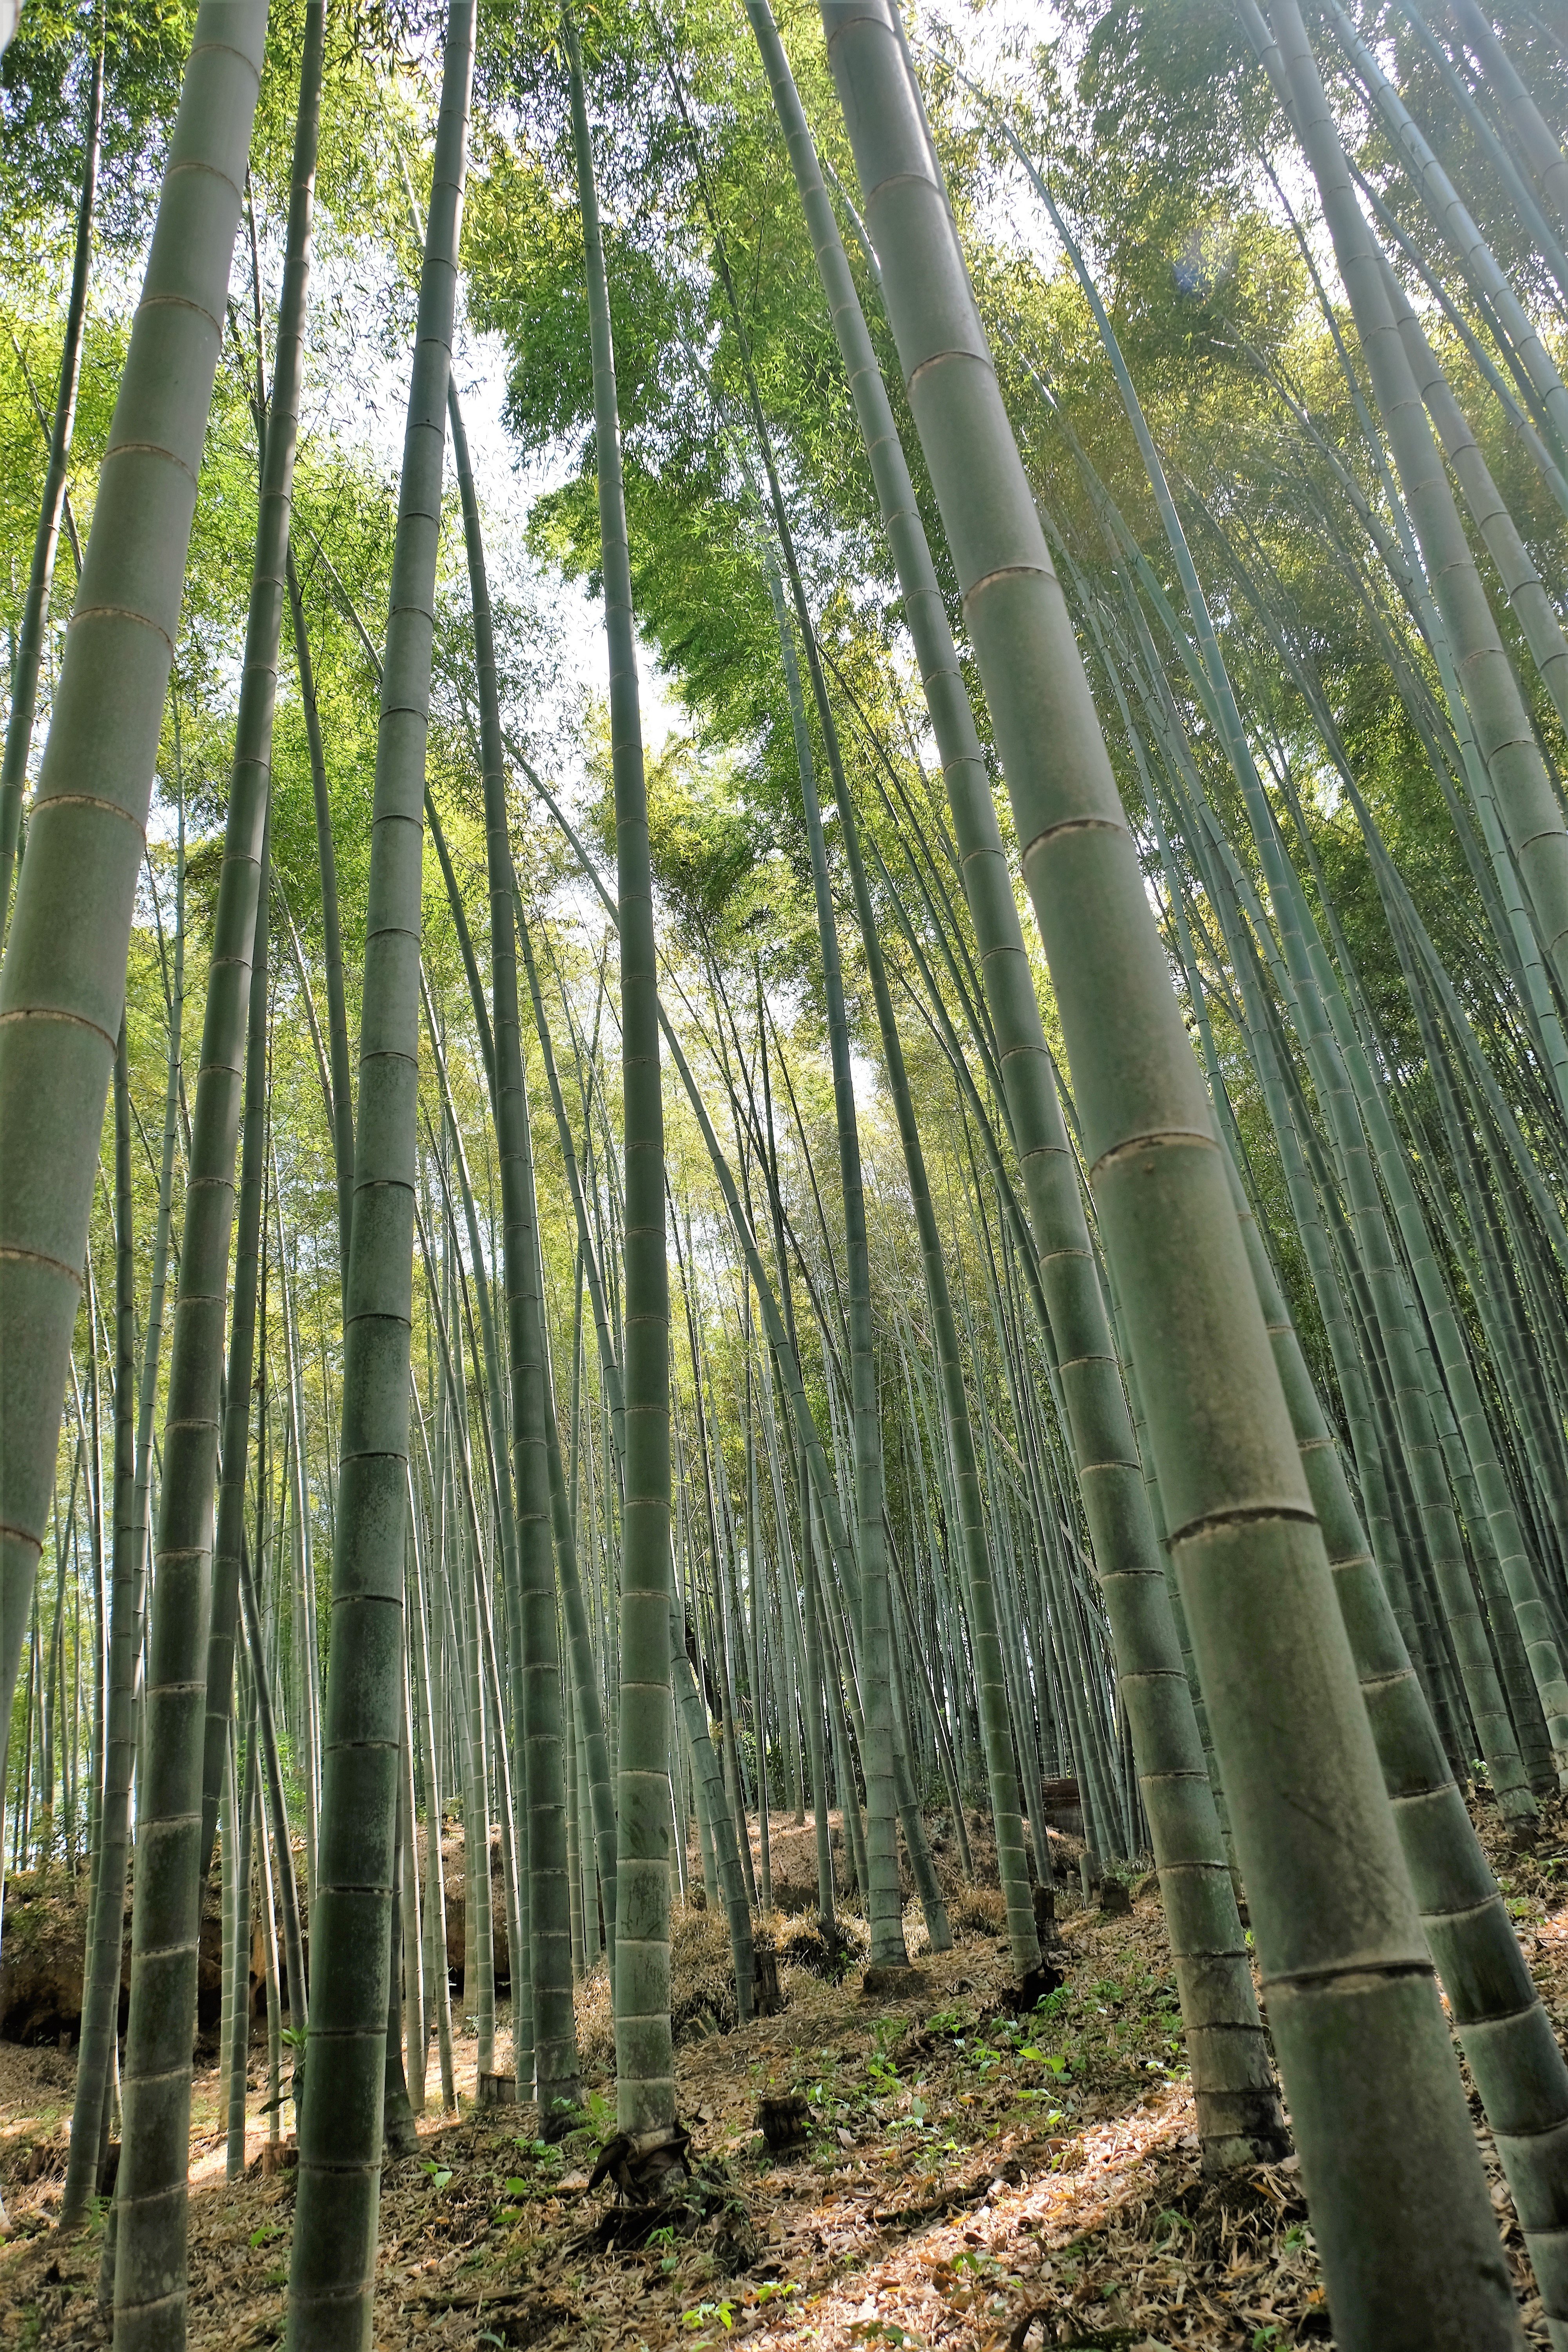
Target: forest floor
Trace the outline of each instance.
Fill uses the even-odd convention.
[[[676,1925],[678,2105],[708,2211],[689,2235],[665,2230],[638,2248],[605,2242],[606,2191],[586,2189],[596,2149],[614,2126],[603,1972],[579,1991],[586,2120],[555,2147],[534,2140],[528,2108],[477,2110],[475,2042],[458,2040],[458,2116],[442,2116],[435,2065],[416,2155],[385,2169],[374,2339],[377,2352],[466,2347],[655,2347],[906,2346],[918,2352],[1121,2347],[1131,2352],[1332,2347],[1316,2254],[1294,2158],[1212,2185],[1202,2179],[1161,1906],[1152,1879],[1121,1917],[1058,1896],[1065,1986],[1026,2021],[1000,2005],[1010,1978],[996,1895],[952,1875],[947,1889],[956,1948],[931,1956],[912,1907],[909,1933],[922,1982],[910,1999],[862,1999],[858,1965],[837,1986],[785,1964],[782,2013],[723,2032],[728,1954],[721,1915],[682,1906]],[[75,2059],[0,2044],[0,2172],[12,2232],[0,2255],[0,2344],[103,2347],[110,2332],[95,2299],[102,2223],[64,2242],[53,2225],[63,2169]],[[215,2070],[195,2076],[191,2170],[191,2347],[202,2352],[280,2343],[294,2174],[260,2170],[265,2126],[251,2127],[246,2179],[226,2181]],[[1533,1970],[1560,2033],[1568,2023],[1568,1823],[1553,1804],[1531,1855],[1504,1848],[1489,1806],[1480,1819]],[[1531,2346],[1547,2343],[1510,2204],[1475,2102],[1476,2126]],[[797,2154],[771,2156],[756,2124],[762,2095],[805,2094],[810,2137]],[[807,1875],[805,1833],[775,1826],[773,1866]],[[251,2081],[265,2079],[265,2048],[257,2046]]]

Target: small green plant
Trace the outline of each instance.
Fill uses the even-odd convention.
[[[996,2257],[982,2249],[965,2249],[961,2250],[952,2257],[951,2266],[955,2273],[965,2274],[976,2280],[1000,2272],[1003,2266]]]
[[[445,2189],[453,2178],[452,2169],[439,2165],[436,2159],[426,2158],[422,2166],[429,2177],[433,2191],[438,2192]]]
[[[1061,2053],[1047,2052],[1031,2045],[1024,2047],[1018,2053],[1023,2060],[1045,2065],[1058,2080],[1065,2079],[1069,2072],[1069,2060]]]
[[[727,2300],[716,2302],[703,2302],[681,2313],[682,2325],[695,2331],[712,2319],[717,2319],[727,2333],[731,2331],[736,2305]],[[699,2338],[691,2352],[701,2352],[702,2346],[712,2339]]]

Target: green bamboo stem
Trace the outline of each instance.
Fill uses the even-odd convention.
[[[244,1782],[237,1817],[237,1839],[231,1980],[226,1990],[228,2000],[228,2033],[223,2044],[226,2091],[226,2178],[233,2181],[243,2177],[246,2162],[247,2066],[251,2023],[250,1990],[252,1841],[258,1795],[258,1759],[254,1699],[247,1712]]]
[[[69,2157],[59,2216],[63,2229],[79,2225],[98,2186],[101,2138],[117,2036],[130,1833],[130,1790],[134,1734],[135,1669],[140,1640],[135,1532],[135,1312],[131,1147],[131,1109],[126,1035],[122,1018],[114,1072],[116,1307],[112,1589],[102,1804],[95,1849],[88,1957]]]
[[[1242,1941],[1215,1822],[1205,1836],[1189,1796],[1202,1766],[1178,1654],[1159,1628],[1164,1579],[1142,1499],[1141,1472],[1087,1244],[1080,1204],[984,761],[911,484],[800,105],[764,6],[748,6],[784,129],[899,574],[944,768],[985,991],[1054,1318],[1060,1324],[1066,1394],[1100,1572],[1113,1613],[1125,1594],[1118,1650],[1125,1675],[1138,1680],[1144,1701],[1142,1777],[1177,1952],[1189,2032],[1202,2032],[1202,1985],[1228,1976],[1215,2017],[1226,2029],[1215,2041],[1233,2054],[1215,2081],[1216,2105],[1205,2109],[1199,2129],[1216,2166],[1255,2134],[1259,2147],[1274,2144],[1281,2128],[1259,2033],[1250,2060],[1238,2060],[1247,2036],[1227,2030],[1247,2007]],[[1170,1805],[1161,1806],[1153,1780],[1166,1784]]]
[[[720,1893],[724,1903],[736,1975],[738,2013],[742,2023],[750,2021],[754,2009],[753,1949],[752,1922],[735,1826],[721,1767],[710,1739],[706,1710],[686,1648],[679,1613],[671,1603],[669,1642],[672,1682],[702,1811],[713,1841]]]
[[[503,1211],[515,1485],[520,1644],[522,1663],[521,1732],[529,1815],[530,1923],[535,2064],[541,2130],[548,2137],[576,2107],[580,2090],[571,1987],[571,1878],[567,1864],[565,1797],[551,1493],[544,1424],[553,1414],[545,1363],[531,1155],[519,1025],[513,886],[495,659],[482,535],[467,440],[455,396],[447,392],[455,468],[462,501],[476,646],[490,915],[496,1107]]]
[[[48,604],[62,513],[66,505],[69,457],[79,389],[100,152],[104,87],[104,48],[100,19],[94,42],[88,101],[82,177],[78,199],[73,260],[55,407],[49,429],[45,483],[35,535],[27,588],[11,667],[10,705],[0,766],[0,941],[4,939],[20,835],[22,811],[45,642]]]
[[[996,1848],[1013,1963],[1021,1980],[1040,1965],[1040,1953],[1008,1748],[1006,1699],[978,1474],[952,1306],[915,1115],[852,805],[839,766],[834,770],[840,828],[914,1214],[935,1344],[975,1645]]]
[[[404,1734],[401,1745],[400,1822],[402,1906],[402,1958],[405,1997],[405,2083],[412,2113],[416,2117],[426,2113],[428,2048],[424,1925],[418,1882],[416,1769],[416,1734],[414,1710],[411,1642],[405,1637],[404,1651]]]
[[[239,1899],[240,1794],[237,1755],[231,1728],[229,1757],[222,1786],[220,1813],[220,2007],[218,2043],[222,2058],[220,2075],[227,2095],[224,2102],[232,2126],[232,2073],[229,2062],[234,2042],[237,1987],[236,1971],[240,1929],[237,1914]],[[243,2172],[243,2102],[242,2098],[240,2144]],[[228,2172],[230,2152],[226,2134],[226,2176]]]
[[[898,1791],[890,1648],[892,1633],[882,1521],[885,1482],[871,1318],[870,1281],[862,1171],[840,961],[814,770],[795,654],[771,549],[763,549],[781,641],[816,905],[835,1098],[848,1281],[859,1633],[866,1671],[868,1893],[873,1965],[908,1965],[902,1932],[895,1822],[901,1811],[921,1843],[917,1817]],[[752,415],[768,481],[769,499],[790,588],[837,802],[842,810],[849,805],[838,742],[742,318],[697,151],[699,174],[714,236],[718,265],[742,350]],[[669,66],[682,120],[692,131],[679,76]]]
[[[454,1464],[463,1520],[455,1542],[450,1523],[437,1549],[452,1660],[464,1685],[457,1712],[464,1780],[464,1817],[467,1882],[464,1997],[476,2020],[477,2062],[481,2073],[494,2070],[494,1954],[489,1852],[489,1747],[486,1734],[485,1685],[496,1670],[484,1598],[484,1546],[473,1475],[466,1395],[452,1311],[457,1283],[451,1246],[442,1265],[449,1300],[443,1310],[429,1230],[416,1203],[417,1236],[426,1270],[428,1303],[438,1342],[441,1381],[437,1430],[444,1472]],[[506,1844],[515,1833],[504,1738],[497,1759],[503,1793]],[[499,1681],[495,1676],[495,1714],[500,1716]],[[453,1551],[463,1566],[453,1570]]]
[[[1529,246],[1533,247],[1553,283],[1558,307],[1568,305],[1568,251],[1555,234],[1524,173],[1477,100],[1453,55],[1430,25],[1415,0],[1399,0],[1399,9],[1436,66],[1441,83],[1488,163]]]
[[[1568,514],[1568,483],[1553,453],[1559,440],[1507,334],[1483,297],[1479,305],[1521,395],[1516,398],[1475,331],[1384,199],[1359,168],[1352,164],[1352,176],[1385,240],[1403,256],[1458,339],[1475,369],[1499,403],[1511,429],[1518,435],[1559,507]]]
[[[418,1709],[426,1801],[426,1886],[425,1911],[428,1980],[433,2000],[444,2110],[457,2112],[453,2063],[442,1837],[444,1822],[431,1654],[426,1612],[428,1587],[425,1572],[420,1515],[415,1501],[411,1474],[408,1482],[407,1605],[411,1612],[415,1695]]]
[[[313,1908],[311,2011],[289,2305],[292,2352],[369,2345],[380,2171],[380,2117],[401,1689],[404,1511],[406,1475],[418,1023],[421,833],[441,484],[473,47],[473,0],[451,0],[405,445],[376,761],[351,1249],[345,1318],[342,1419],[324,1731],[321,1844]]]
[[[288,1810],[269,1674],[266,1663],[265,1637],[247,1544],[242,1539],[239,1565],[239,1591],[246,1643],[255,1699],[257,1729],[277,1882],[276,1900],[282,1928],[282,1952],[287,1975],[279,1990],[287,1997],[292,2032],[299,2033],[306,2015],[308,1986],[303,1954],[303,1938]],[[296,2068],[295,2111],[300,2111],[299,2081],[302,2062]]]
[[[197,19],[138,310],[98,486],[93,521],[62,658],[0,988],[0,1696],[13,1692],[53,1480],[61,1398],[78,1307],[96,1158],[124,992],[127,949],[182,588],[266,26],[266,0],[207,0]]]
[[[311,778],[323,925],[323,960],[327,999],[331,1074],[330,1115],[339,1207],[340,1265],[344,1280],[349,1264],[353,1196],[353,1107],[334,849],[323,744],[302,598],[291,543],[285,566]]]
[[[621,1370],[616,1352],[598,1254],[590,1228],[578,1160],[567,1115],[520,892],[513,873],[517,940],[522,955],[540,1045],[579,1238],[584,1274],[592,1305],[602,1374],[605,1381],[619,1459],[625,1460],[625,1395]]]
[[[670,1743],[669,1607],[669,1310],[665,1244],[664,1154],[651,875],[633,616],[609,306],[580,53],[572,18],[563,15],[589,310],[606,631],[609,648],[621,978],[626,1230],[625,1270],[626,1437],[620,1604],[621,1641],[616,2000],[618,2118],[621,2130],[641,2134],[674,2126],[674,2090],[669,2021],[668,1762]]]
[[[323,43],[321,5],[308,16],[293,149],[287,260],[280,299],[271,413],[263,441],[255,555],[196,1096],[171,1357],[162,1498],[145,1700],[148,1764],[138,1803],[138,1844],[160,1862],[136,1873],[125,2084],[125,2162],[117,2190],[116,2352],[183,2342],[185,2324],[184,2243],[190,2074],[189,2020],[195,2010],[201,1880],[205,1862],[205,1782],[218,1793],[232,1704],[232,1587],[218,1580],[212,1524],[217,1452],[225,1300],[247,1028],[257,1043],[252,965],[265,1003],[267,833],[272,736],[300,386]],[[208,1757],[200,1731],[209,1702],[195,1697],[204,1666],[218,1685]],[[243,1432],[249,1382],[237,1400]],[[216,1616],[219,1655],[208,1654]]]
[[[860,1642],[865,1659],[868,1746],[862,1755],[867,1779],[868,1900],[873,1966],[907,1967],[897,1850],[889,1594],[882,1522],[884,1479],[871,1316],[870,1274],[862,1168],[837,922],[799,674],[777,570],[770,549],[764,551],[783,656],[816,900],[832,1068],[848,1279],[856,1540],[858,1562]],[[812,677],[837,794],[842,772],[815,643],[770,450],[764,440],[763,452],[807,663]]]
[[[268,1123],[269,966],[268,916],[268,831],[264,830],[261,878],[256,911],[257,930],[250,968],[244,1072],[244,1102],[238,1202],[206,1652],[206,1692],[203,1764],[200,1866],[204,1880],[209,1871],[228,1745],[233,1694],[235,1643],[239,1613],[239,1555],[245,1518]]]
[[[1265,865],[1284,958],[1275,975],[1306,1051],[1334,1141],[1358,1250],[1393,1376],[1394,1402],[1414,1475],[1420,1514],[1456,1635],[1469,1702],[1501,1802],[1513,1814],[1534,1811],[1515,1737],[1473,1592],[1449,1484],[1441,1414],[1447,1409],[1423,1369],[1423,1335],[1407,1312],[1403,1276],[1384,1215],[1379,1173],[1389,1186],[1401,1234],[1419,1270],[1430,1255],[1426,1233],[1386,1110],[1265,800],[1200,583],[1131,383],[1101,310],[1101,331],[1144,455],[1200,644],[1195,654],[1166,604],[1166,623],[1220,731]],[[1260,942],[1272,949],[1272,935],[1241,868],[1194,789],[1197,822],[1213,838]],[[1444,1315],[1447,1296],[1429,1281],[1423,1297],[1428,1312]],[[1468,1377],[1454,1347],[1448,1349],[1457,1377]]]
[[[1329,0],[1327,14],[1346,53],[1382,117],[1400,160],[1442,235],[1447,238],[1470,285],[1493,310],[1561,445],[1568,448],[1568,392],[1552,355],[1440,162],[1337,0]]]
[[[1561,982],[1568,981],[1568,835],[1456,508],[1382,281],[1380,261],[1353,194],[1339,140],[1294,0],[1281,0],[1272,13],[1275,39],[1265,37],[1264,58],[1317,182],[1392,454],[1438,608],[1443,614],[1500,816],[1525,885],[1543,953]]]
[[[417,2152],[418,2140],[404,2064],[403,2045],[404,1988],[401,1975],[404,1935],[402,1874],[406,1842],[404,1811],[405,1782],[400,1742],[400,1766],[397,1788],[397,1832],[394,1871],[393,1901],[389,1910],[388,1999],[384,2060],[382,2113],[384,2145],[394,2159],[410,2158]]]
[[[1225,1774],[1280,2062],[1339,2335],[1348,2346],[1518,2345],[1515,2308],[1373,1748],[1201,1081],[1185,1037],[1067,613],[992,368],[897,21],[884,0],[827,0],[823,15],[903,372],[954,559],[1062,1020],[1101,1234],[1121,1293],[1171,1530],[1170,1540]],[[1297,1799],[1310,1781],[1325,1831],[1308,1827]],[[1419,2222],[1393,2173],[1421,2182]]]
[[[586,1756],[596,1864],[605,1913],[607,1959],[613,1992],[615,1976],[617,1849],[614,1795],[601,1694],[578,1564],[576,1538],[569,1500],[572,1490],[563,1474],[556,1417],[549,1412],[545,1424],[556,1564],[572,1668],[574,1698]],[[616,1428],[617,1454],[625,1465],[625,1408],[619,1365],[616,1360],[597,1253],[588,1223],[577,1158],[562,1094],[521,897],[508,853],[518,943],[521,947],[577,1226],[579,1260],[593,1299],[602,1371]]]
[[[212,1507],[224,1342],[224,1310],[248,999],[252,1047],[259,1040],[251,966],[266,1003],[266,821],[303,345],[322,57],[322,12],[314,7],[303,54],[271,418],[263,444],[257,542],[207,994],[169,1376],[169,1407],[146,1696],[148,1769],[139,1801],[139,1840],[161,1864],[138,1870],[132,1936],[132,2008],[124,2078],[124,2160],[115,2263],[115,2339],[124,2352],[154,2339],[179,2344],[185,2326],[185,2130],[191,2090],[191,2039],[205,1841],[200,1801],[193,1819],[191,1780],[221,1785],[233,1689],[233,1601],[226,1589],[216,1594],[222,1700],[205,1772],[192,1693],[209,1646]],[[244,1422],[250,1381],[237,1402]]]
[[[1497,102],[1500,103],[1530,169],[1560,226],[1568,231],[1568,161],[1492,27],[1474,0],[1453,0],[1453,16],[1466,46],[1471,50]]]
[[[1506,597],[1559,718],[1568,724],[1568,645],[1542,582],[1467,419],[1403,288],[1384,262],[1382,272],[1385,295],[1414,375],[1473,522],[1492,561]]]
[[[1253,1268],[1317,1505],[1368,1711],[1428,1940],[1512,2190],[1554,2344],[1568,2336],[1568,2073],[1462,1799],[1444,1762],[1427,1711],[1372,1563],[1340,1461],[1255,1223],[1244,1215]]]

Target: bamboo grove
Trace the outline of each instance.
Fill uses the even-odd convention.
[[[102,2272],[118,2352],[184,2342],[190,2095],[204,1897],[218,1890],[230,2173],[245,2166],[252,1935],[265,1954],[268,2135],[299,2139],[286,2321],[292,2352],[369,2344],[381,2164],[455,2088],[446,1907],[461,1875],[464,2016],[551,2137],[581,2112],[576,2000],[595,1982],[610,2004],[629,2193],[657,2203],[685,2169],[672,2068],[670,1939],[694,1848],[750,2014],[773,1930],[769,1820],[814,1824],[819,1928],[895,1972],[951,1944],[930,1840],[989,1819],[1018,1984],[1042,1988],[1050,1783],[1074,1780],[1098,1865],[1158,1870],[1207,2171],[1300,2153],[1338,2343],[1378,2349],[1522,2344],[1455,2044],[1500,2153],[1552,2342],[1568,2347],[1568,2074],[1471,1820],[1484,1797],[1521,1839],[1568,1780],[1568,16],[1559,1],[1072,0],[1027,26],[902,17],[893,0],[618,0],[592,13],[496,0],[29,0],[0,66],[0,474],[9,686],[0,800],[0,1670],[11,1704],[0,1864],[89,1890],[66,2226],[80,2226],[120,2142]]]

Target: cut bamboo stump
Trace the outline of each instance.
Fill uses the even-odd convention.
[[[777,1953],[772,1943],[762,1935],[756,1935],[753,1946],[753,2003],[756,2015],[765,2017],[778,2014],[784,2006],[779,1980]]]
[[[917,1968],[874,1965],[867,1968],[862,1981],[860,1998],[866,2000],[883,1999],[909,1999],[916,1996],[923,1990],[925,1979]]]
[[[478,2106],[482,2109],[517,2105],[517,2088],[515,2074],[482,2071],[478,2075]]]
[[[807,2137],[809,2119],[808,2102],[804,2095],[796,2093],[782,2095],[763,2095],[759,2104],[758,2123],[768,2148],[774,2153],[783,2153],[804,2145]]]

